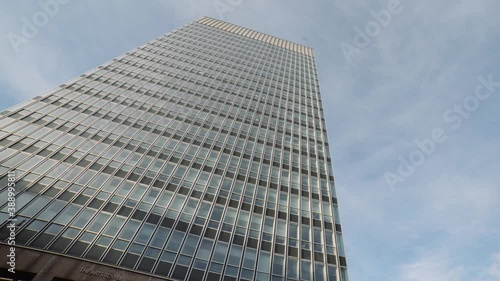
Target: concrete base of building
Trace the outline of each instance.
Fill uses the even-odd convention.
[[[106,280],[110,281],[114,280],[119,281],[175,281],[172,279],[155,277],[142,273],[102,264],[96,263],[75,258],[22,247],[15,247],[15,274],[10,269],[12,264],[8,263],[12,261],[11,246],[0,244],[0,280],[5,280],[1,278],[16,280],[51,281],[55,280],[60,281],[73,281]]]

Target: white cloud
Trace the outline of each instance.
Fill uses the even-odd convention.
[[[461,281],[464,275],[464,271],[463,267],[450,265],[447,259],[442,257],[436,256],[425,256],[417,261],[403,266],[401,272],[401,280],[406,281]]]
[[[500,280],[500,252],[499,252],[493,255],[493,261],[488,271],[488,274],[493,277],[497,279],[494,280]]]
[[[410,263],[402,265],[400,271],[400,277],[402,281],[496,281],[500,280],[500,252],[491,255],[491,263],[487,262],[483,263],[478,266],[474,265],[458,265],[452,262],[453,258],[449,255],[437,254],[425,255]]]

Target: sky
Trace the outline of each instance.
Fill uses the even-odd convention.
[[[500,132],[500,68],[500,2],[492,0],[443,0],[439,1],[383,0],[362,1],[316,0],[214,0],[86,1],[66,0],[19,1],[0,0],[0,110],[41,94],[152,39],[202,16],[217,18],[314,48],[326,118],[351,281],[500,281],[500,191],[498,181]]]

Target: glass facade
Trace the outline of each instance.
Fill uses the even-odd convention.
[[[1,247],[5,247],[8,235],[7,176],[13,170],[17,176],[16,191],[17,245],[80,258],[101,264],[118,266],[154,276],[183,280],[347,280],[341,230],[325,124],[314,59],[311,52],[290,43],[279,46],[266,39],[246,36],[245,31],[218,27],[219,21],[212,20],[212,25],[196,21],[145,44],[49,92],[0,113],[0,231]]]

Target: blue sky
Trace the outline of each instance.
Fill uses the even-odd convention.
[[[37,1],[0,1],[0,110],[42,93],[155,37],[204,15],[221,19],[313,47],[315,51],[330,140],[351,281],[489,281],[500,280],[500,193],[498,181],[500,136],[499,132],[500,80],[500,31],[499,2],[492,0],[416,1],[404,0],[342,1],[254,0],[108,1],[86,0],[60,4],[57,12],[15,51],[11,42],[12,34],[22,35],[23,17],[31,21],[43,9]],[[377,16],[383,23],[374,24]]]

